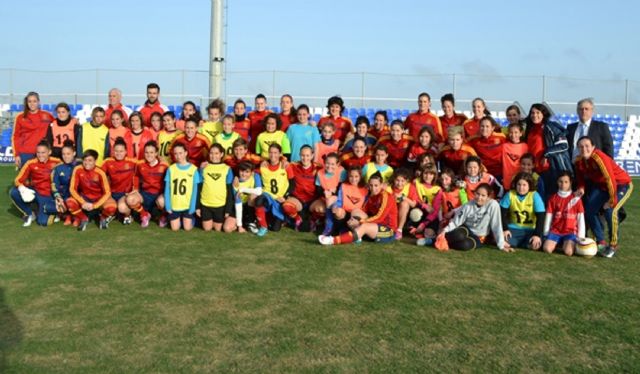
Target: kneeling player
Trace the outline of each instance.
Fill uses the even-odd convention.
[[[254,165],[248,161],[243,161],[237,166],[238,170],[238,177],[234,178],[233,184],[235,195],[235,205],[236,223],[238,228],[238,232],[242,233],[246,232],[243,223],[245,216],[249,222],[248,226],[255,228],[256,233],[258,230],[255,226],[255,213],[254,209],[255,205],[255,199],[262,194],[262,182],[259,174],[254,172]]]
[[[338,165],[339,157],[337,153],[330,153],[325,158],[324,168],[318,171],[315,184],[317,189],[317,193],[320,197],[311,204],[310,211],[312,218],[312,231],[315,230],[315,226],[317,221],[325,217],[326,211],[331,210],[337,199],[336,196],[340,183],[346,179],[346,173],[342,167]],[[331,235],[333,229],[332,220],[326,220],[323,235]]]
[[[99,225],[100,229],[107,229],[109,223],[113,218],[116,212],[117,206],[116,202],[112,197],[107,175],[101,169],[96,167],[96,161],[98,158],[98,154],[95,150],[89,149],[84,152],[82,164],[74,168],[70,184],[70,193],[71,197],[66,200],[66,204],[72,215],[81,221],[77,231],[85,231],[88,225],[89,219],[86,213],[95,212],[100,212],[100,218]]]
[[[150,141],[145,144],[144,151],[144,161],[138,162],[134,182],[133,190],[126,198],[126,202],[130,209],[136,212],[140,215],[141,227],[146,228],[149,224],[152,217],[154,207],[157,207],[161,212],[164,208],[164,197],[162,193],[164,190],[164,177],[169,166],[166,162],[159,160],[159,149],[156,141]],[[166,227],[167,223],[166,213],[162,212],[158,223],[160,227]]]
[[[233,232],[236,228],[236,221],[234,217],[230,215],[234,205],[234,196],[232,184],[234,178],[233,173],[230,167],[222,162],[225,150],[221,144],[216,143],[211,146],[207,165],[200,170],[203,182],[200,199],[200,203],[199,214],[202,219],[202,226],[205,231],[211,231],[212,229],[216,231]]]
[[[316,197],[316,189],[315,182],[318,169],[316,164],[313,163],[313,151],[311,146],[305,144],[300,149],[299,155],[300,161],[291,163],[288,168],[292,170],[293,178],[289,183],[293,184],[291,194],[282,205],[284,213],[293,220],[295,229],[300,230],[303,220],[300,214],[303,210],[307,210],[310,204]]]
[[[127,157],[128,147],[127,142],[120,137],[115,140],[112,151],[113,157],[106,158],[101,168],[106,174],[109,180],[112,198],[116,201],[117,205],[118,211],[122,216],[123,224],[127,225],[132,223],[131,210],[127,204],[126,199],[133,189],[134,177],[137,163],[136,159]]]
[[[70,196],[70,183],[73,170],[78,164],[76,160],[76,155],[75,146],[72,141],[66,140],[63,144],[61,151],[62,160],[63,162],[54,167],[51,176],[51,188],[53,196],[55,200],[56,209],[60,216],[64,218],[64,226],[73,224],[76,228],[79,224],[79,220],[74,220],[72,215],[69,212],[65,202]]]
[[[165,207],[172,231],[179,231],[182,225],[185,231],[189,231],[193,229],[197,198],[197,189],[202,180],[197,168],[188,161],[188,153],[186,147],[183,143],[179,142],[174,144],[172,150],[173,156],[176,162],[169,167],[165,176],[165,186],[164,193]]]
[[[378,171],[369,177],[369,196],[362,210],[353,210],[351,217],[347,223],[350,229],[349,232],[336,236],[327,236],[321,235],[317,238],[322,245],[344,244],[353,242],[360,243],[363,237],[367,237],[377,242],[383,243],[395,240],[395,232],[397,228],[397,207],[395,199],[392,194],[386,191],[382,176]]]
[[[281,159],[281,145],[272,143],[269,147],[269,161],[267,165],[260,168],[260,172],[265,190],[263,194],[257,197],[255,201],[256,211],[256,216],[260,227],[257,236],[264,236],[267,232],[267,222],[266,213],[268,212],[272,218],[271,227],[271,231],[279,231],[284,220],[284,213],[282,209],[282,204],[291,193],[289,180],[292,179],[291,170],[285,168]]]
[[[325,227],[332,227],[334,221],[337,221],[340,225],[351,217],[351,213],[355,210],[362,210],[367,196],[367,190],[363,183],[361,167],[354,165],[347,170],[347,180],[338,186],[337,198],[331,209],[326,211],[325,220]]]

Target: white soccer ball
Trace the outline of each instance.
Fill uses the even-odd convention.
[[[577,255],[589,258],[594,256],[598,253],[598,248],[597,243],[593,239],[589,238],[578,238],[576,245],[576,253]]]
[[[409,213],[409,217],[412,223],[420,223],[423,217],[423,213],[421,209],[417,208],[413,208]]]

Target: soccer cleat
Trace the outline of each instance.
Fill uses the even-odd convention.
[[[132,222],[132,218],[131,216],[127,216],[123,218],[123,225],[130,225]]]
[[[108,229],[109,221],[109,219],[107,218],[105,219],[101,219],[99,224],[99,228],[100,230],[104,230]]]
[[[248,224],[248,228],[251,233],[256,234],[257,234],[259,230],[258,229],[257,225],[253,222],[252,222]]]
[[[612,258],[616,254],[617,248],[616,248],[612,246],[608,246],[602,253],[602,256],[606,258]]]
[[[168,223],[167,219],[165,215],[161,215],[158,222],[158,226],[161,228],[163,228],[167,227]]]
[[[429,246],[433,244],[433,238],[419,238],[416,242],[417,245],[420,246]]]
[[[77,229],[79,231],[85,231],[88,225],[89,221],[87,220],[82,220],[84,221],[80,221],[80,222]]]
[[[60,219],[59,215],[56,214],[53,219],[53,223],[61,222],[60,221]]]
[[[268,231],[269,230],[265,227],[260,227],[257,232],[256,234],[258,237],[262,237],[266,235]]]
[[[149,225],[151,218],[151,214],[147,213],[143,213],[141,216],[141,227],[143,228],[147,228]]]
[[[332,236],[323,235],[319,235],[318,238],[319,243],[323,245],[333,245],[334,243],[334,237]]]
[[[607,248],[608,247],[605,241],[599,241],[597,245],[598,249],[598,253],[602,255],[603,253]]]
[[[28,216],[23,217],[23,227],[27,227],[31,226],[31,225],[35,219],[35,217],[32,213],[31,215],[26,215]]]

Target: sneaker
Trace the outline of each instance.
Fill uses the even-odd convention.
[[[151,214],[147,213],[141,215],[141,227],[143,228],[147,228],[149,225],[151,218]]]
[[[262,237],[266,235],[268,231],[269,230],[265,227],[261,227],[257,230],[256,234],[258,237]]]
[[[80,222],[77,229],[79,231],[85,231],[88,225],[89,221],[87,220],[82,220],[84,221],[80,221]]]
[[[433,244],[433,238],[420,238],[416,241],[416,245],[421,246],[429,246]]]
[[[60,218],[59,215],[55,214],[57,215],[54,216],[53,223],[56,223],[60,222]]]
[[[612,246],[608,246],[602,253],[602,257],[608,258],[612,258],[616,254],[617,248],[616,248]]]
[[[111,216],[110,216],[104,219],[108,227],[108,224],[112,222],[116,217],[115,215]]]
[[[99,228],[100,230],[104,230],[108,229],[109,221],[109,219],[107,218],[105,219],[101,219],[99,224]]]
[[[259,232],[257,225],[253,222],[252,222],[248,224],[247,227],[251,233],[256,234],[258,234],[258,230]]]
[[[123,218],[123,225],[130,225],[132,222],[132,218],[131,216],[127,216]]]
[[[607,245],[605,241],[599,241],[597,245],[598,249],[598,253],[601,254],[606,250],[608,246]]]
[[[403,236],[402,231],[403,230],[397,230],[395,234],[395,240],[401,240]]]
[[[165,215],[161,215],[158,222],[158,226],[161,228],[163,228],[167,227],[168,223],[167,218]]]
[[[31,215],[26,215],[28,216],[23,217],[23,227],[27,227],[31,226],[31,225],[35,219],[35,217],[32,213]]]
[[[72,224],[73,222],[73,217],[70,215],[66,215],[65,218],[63,225],[66,226],[68,226]]]
[[[333,245],[334,243],[334,237],[332,236],[323,235],[319,235],[318,238],[319,243],[323,245]]]

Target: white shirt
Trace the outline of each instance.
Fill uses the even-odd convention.
[[[579,122],[578,122],[574,136],[573,143],[573,148],[572,161],[575,161],[579,154],[577,143],[580,138],[588,135],[589,127],[590,127],[591,119],[590,119],[585,122],[587,123]]]

